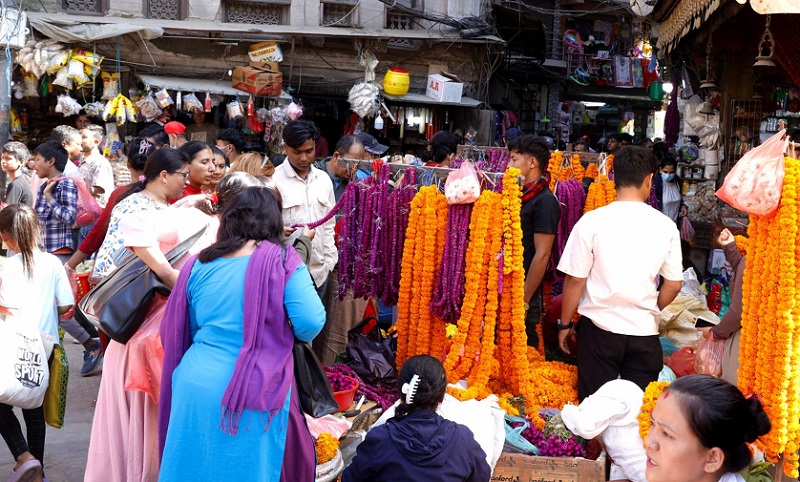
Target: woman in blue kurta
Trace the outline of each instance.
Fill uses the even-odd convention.
[[[278,482],[284,462],[313,480],[314,460],[313,441],[302,419],[293,380],[292,350],[294,337],[309,342],[320,332],[325,320],[325,313],[307,270],[293,249],[282,247],[283,226],[279,204],[269,189],[255,187],[247,189],[231,201],[222,214],[217,242],[186,263],[168,303],[162,324],[162,338],[165,354],[159,422],[163,452],[159,480],[163,482],[193,480],[201,481],[234,480]]]

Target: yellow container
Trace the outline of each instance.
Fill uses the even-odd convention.
[[[385,93],[394,96],[404,96],[409,91],[410,79],[408,71],[403,69],[395,68],[390,68],[385,75],[383,85]]]

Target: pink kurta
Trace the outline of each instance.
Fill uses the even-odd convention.
[[[154,303],[145,322],[126,345],[111,341],[105,353],[102,377],[94,417],[84,482],[157,482],[159,470],[158,455],[158,389],[161,377],[161,362],[163,358],[159,335],[160,322],[166,302],[160,296]],[[152,210],[132,214],[121,222],[125,244],[129,247],[145,247],[158,245],[162,252],[166,253],[206,225],[205,235],[174,266],[179,269],[190,255],[195,254],[215,240],[218,226],[218,221],[193,208],[170,208],[161,210]]]

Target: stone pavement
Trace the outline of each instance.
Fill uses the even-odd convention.
[[[45,473],[49,482],[83,482],[86,463],[94,408],[101,377],[95,376],[86,378],[79,376],[83,360],[83,347],[76,344],[67,336],[65,340],[65,345],[70,363],[70,378],[68,386],[68,397],[64,427],[58,430],[47,425],[45,453]],[[0,438],[0,481],[6,480],[14,466],[10,453],[4,442]],[[15,409],[22,426],[25,433],[21,412]]]

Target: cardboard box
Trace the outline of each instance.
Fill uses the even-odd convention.
[[[276,62],[268,62],[250,61],[249,64],[250,67],[258,68],[275,72],[280,72],[280,63]]]
[[[441,73],[429,75],[427,81],[426,96],[440,102],[460,102],[463,90],[463,83],[457,76],[441,71]]]
[[[281,50],[276,41],[272,40],[257,43],[250,46],[248,55],[249,55],[250,60],[260,62],[281,62],[283,59]]]
[[[502,453],[492,475],[491,482],[606,482],[606,457],[604,452],[597,460],[591,460],[580,458],[532,456],[522,454]]]
[[[275,96],[280,95],[282,87],[282,73],[261,68],[247,66],[249,67],[236,67],[232,75],[232,87],[249,93],[254,95],[271,96]]]

